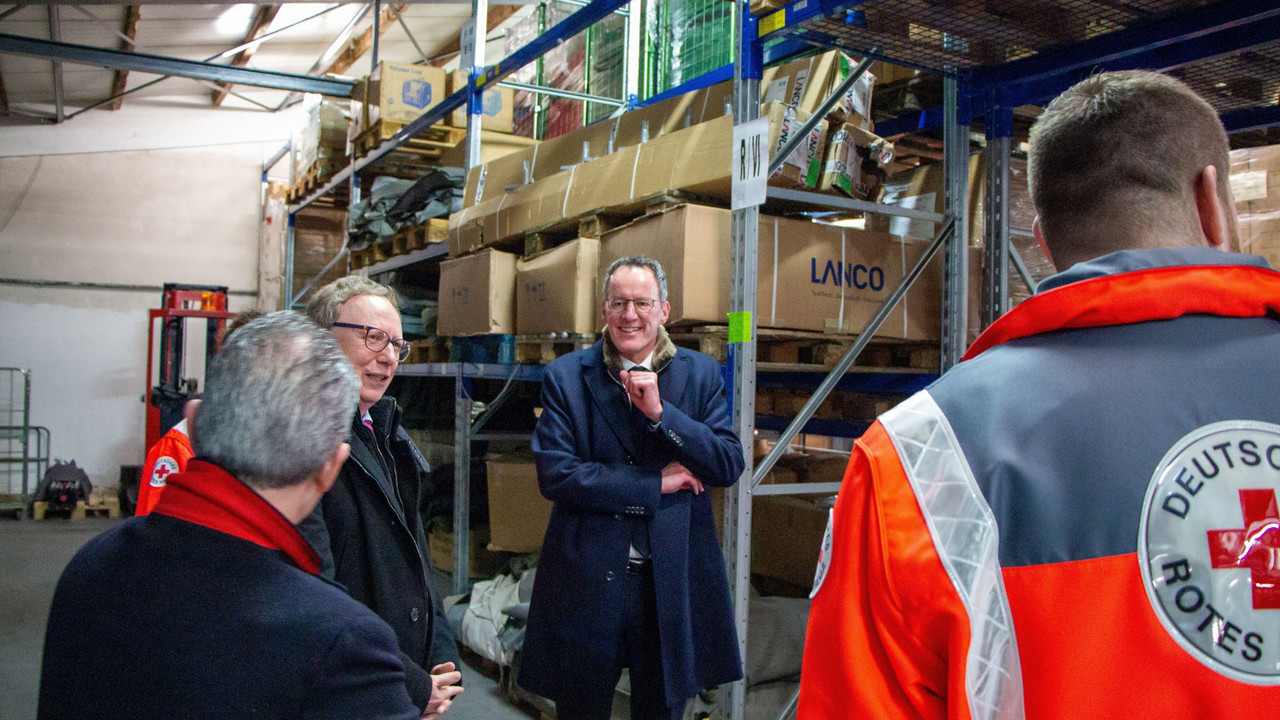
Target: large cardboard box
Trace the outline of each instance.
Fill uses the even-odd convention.
[[[884,234],[761,215],[759,226],[758,326],[842,333],[859,333],[922,254],[925,244]],[[667,274],[671,312],[669,323],[724,323],[730,308],[730,291],[731,213],[725,209],[686,205],[639,220],[603,235],[599,266],[602,272],[616,258],[642,254],[659,260]],[[942,257],[939,253],[887,319],[876,336],[929,341],[939,337]]]
[[[1231,151],[1230,182],[1238,213],[1242,216],[1263,213],[1280,212],[1280,146],[1266,146]]]
[[[939,213],[943,212],[943,169],[940,163],[920,167],[892,177],[884,185],[883,203]],[[982,244],[984,234],[986,161],[983,153],[975,153],[970,156],[968,176],[969,240],[972,245]],[[1013,159],[1010,164],[1009,201],[1008,207],[1010,226],[1030,229],[1036,213],[1027,188],[1026,160]],[[878,214],[868,214],[867,229],[920,238],[933,238],[937,227],[934,223]]]
[[[1239,230],[1242,251],[1260,256],[1266,259],[1273,268],[1280,269],[1280,211],[1275,212],[1240,215]]]
[[[846,195],[861,200],[877,200],[885,177],[883,166],[892,160],[894,149],[892,143],[854,125],[843,123],[830,137],[824,157],[821,174],[818,181],[818,190],[825,191],[837,190]]]
[[[503,569],[507,556],[488,550],[488,533],[486,529],[472,529],[469,534],[468,561],[470,578],[491,578]],[[454,533],[433,530],[428,537],[428,544],[430,561],[435,568],[450,573],[454,572]]]
[[[540,552],[552,509],[552,503],[541,495],[538,485],[536,467],[531,458],[516,456],[490,456],[486,459],[490,524],[489,549],[523,553]]]
[[[482,95],[482,112],[481,129],[507,133],[513,132],[513,115],[514,93],[510,88],[494,86],[484,91]],[[449,74],[449,87],[448,94],[452,95],[466,87],[468,77],[466,73],[461,71],[455,71]],[[467,109],[465,104],[450,115],[450,125],[464,129],[467,125]]]
[[[712,132],[686,137],[675,145],[677,151],[720,140],[721,136],[732,137],[732,82],[726,82],[665,100],[624,114],[620,117],[600,121],[503,157],[501,166],[489,161],[470,170],[464,195],[464,208],[498,197],[512,187],[529,182],[537,182],[576,165],[715,121],[722,121]],[[834,88],[841,67],[849,67],[849,59],[834,51],[765,69],[761,85],[761,104],[778,103],[789,106],[801,113],[812,113]],[[718,175],[722,164],[725,181],[717,191],[728,194],[729,140],[723,140],[724,147],[715,150],[725,158],[712,166]],[[850,100],[850,107],[859,107],[870,102],[869,88],[860,86],[850,93],[859,100]],[[854,113],[849,120],[869,130],[873,129],[868,121]],[[762,107],[762,115],[769,115],[769,107]]]
[[[446,74],[443,69],[430,66],[393,63],[384,61],[379,63],[367,79],[367,101],[364,106],[365,112],[365,128],[380,120],[408,124],[446,97]]]
[[[440,270],[438,333],[443,336],[483,334],[513,334],[515,325],[514,290],[517,255],[491,249],[487,249],[473,255],[442,261]]]
[[[580,238],[517,263],[516,280],[516,325],[518,334],[569,333],[593,334],[601,323],[599,306],[595,303],[600,241],[592,238]]]
[[[758,496],[752,504],[751,572],[755,574],[781,581],[798,588],[808,588],[812,586],[828,518],[829,511],[806,497]]]

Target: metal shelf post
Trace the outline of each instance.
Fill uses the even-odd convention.
[[[958,80],[948,75],[944,80],[944,215],[955,224],[946,249],[941,347],[942,370],[945,371],[959,362],[966,347],[968,310],[968,202],[967,193],[969,158],[969,133],[967,108],[961,108],[961,102],[967,99],[961,96]]]
[[[986,116],[986,187],[984,211],[984,243],[986,262],[984,267],[982,324],[984,329],[1009,310],[1009,265],[1010,261],[1009,194],[1009,177],[1011,153],[1012,108],[995,106],[987,109]]]
[[[742,443],[744,471],[738,482],[725,493],[723,545],[741,657],[746,661],[750,580],[751,487],[755,414],[756,362],[756,310],[758,289],[758,205],[732,211],[732,245],[733,263],[731,311],[747,319],[745,340],[729,345],[729,361],[732,375],[731,402],[734,426]],[[756,38],[757,20],[750,12],[748,0],[739,0],[734,17],[735,35],[740,41],[735,44],[733,108],[735,124],[742,124],[759,118],[760,80],[763,68]],[[727,687],[728,720],[740,720],[745,717],[746,680],[737,680]],[[723,693],[717,698],[721,709],[725,708]]]

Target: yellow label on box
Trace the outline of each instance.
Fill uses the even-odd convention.
[[[758,32],[758,36],[763,36],[782,28],[786,23],[786,10],[784,8],[761,19],[759,23]]]

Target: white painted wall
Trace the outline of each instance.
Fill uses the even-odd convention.
[[[233,312],[255,306],[259,279],[259,230],[262,162],[282,147],[296,123],[291,113],[128,107],[118,113],[91,112],[59,126],[0,127],[0,366],[32,369],[31,423],[51,428],[53,457],[77,460],[97,486],[117,486],[120,465],[142,463],[144,407],[139,399],[146,387],[147,310],[159,306],[160,291],[93,288],[93,284],[159,287],[166,282],[229,286]],[[188,322],[189,348],[203,347],[204,321]],[[33,286],[31,281],[66,281],[91,284],[84,288]],[[202,362],[188,363],[185,376],[203,376]]]

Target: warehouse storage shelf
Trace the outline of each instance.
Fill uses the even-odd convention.
[[[942,127],[945,217],[954,228],[947,252],[942,353],[944,368],[957,361],[966,332],[966,296],[956,288],[967,275],[967,206],[964,183],[970,144],[968,126],[975,115],[984,117],[988,146],[986,246],[992,258],[984,277],[985,322],[1008,309],[1008,168],[1013,107],[1047,101],[1083,77],[1099,69],[1158,69],[1177,75],[1208,98],[1231,131],[1280,123],[1277,100],[1280,9],[1275,2],[1241,1],[1153,0],[1139,4],[1076,0],[967,4],[921,0],[877,0],[865,2],[799,0],[758,18],[742,11],[739,26],[744,41],[735,60],[735,122],[742,123],[757,117],[754,103],[763,64],[778,56],[777,47],[795,48],[798,42],[882,60],[943,76],[945,105],[875,124],[882,137]],[[751,494],[775,493],[759,483],[782,449],[776,447],[738,491],[727,494],[725,544],[740,634],[746,632]],[[750,207],[734,212],[734,310],[748,313],[755,308],[758,211]],[[734,405],[751,409],[755,389],[761,378],[750,343],[735,359]],[[811,413],[833,387],[829,376],[798,417],[783,430],[783,440],[801,428],[816,427]],[[734,426],[743,437],[778,422],[739,411]],[[745,712],[745,684],[734,683],[728,698],[728,717],[738,720]],[[806,197],[805,202],[824,203],[822,198]],[[851,362],[856,346],[840,363]],[[794,697],[782,717],[795,709]]]
[[[976,10],[965,4],[927,0],[878,0],[871,2],[800,0],[757,19],[740,0],[736,32],[741,41],[734,62],[661,95],[641,101],[628,97],[627,109],[733,78],[739,124],[755,118],[752,102],[763,66],[817,47],[842,50],[943,76],[947,104],[876,123],[881,136],[942,127],[944,134],[946,214],[917,218],[943,223],[935,244],[951,241],[947,253],[948,290],[944,304],[943,365],[956,360],[965,333],[966,299],[955,292],[955,278],[964,278],[967,227],[964,170],[969,150],[968,126],[974,117],[984,117],[992,163],[988,163],[988,186],[997,189],[1008,182],[1007,162],[1013,107],[1045,101],[1096,69],[1150,68],[1170,71],[1201,92],[1221,114],[1230,131],[1280,124],[1280,6],[1259,0],[1146,0],[1141,3],[1117,3],[1104,0],[991,0]],[[472,71],[470,83],[305,201],[311,202],[411,136],[556,45],[626,4],[623,0],[596,0],[498,64]],[[811,389],[823,378],[824,372],[774,372],[756,365],[753,340],[733,351],[725,371],[738,434],[749,439],[756,430],[792,429],[786,419],[753,414],[756,386]],[[746,579],[750,548],[750,495],[786,493],[792,488],[753,486],[749,473],[726,507],[726,550],[741,638],[745,651]],[[468,381],[479,378],[539,382],[542,366],[458,363],[402,365],[399,375],[455,379],[457,440],[473,439]],[[755,255],[746,239],[756,239],[757,210],[735,210],[733,310],[749,312],[755,308]],[[844,372],[829,389],[907,394],[922,388],[938,376],[928,371]],[[1009,250],[1007,221],[999,192],[989,192],[988,249],[1002,259]],[[770,199],[869,212],[886,212],[884,206],[770,188]],[[993,262],[984,303],[999,311],[1007,304],[1008,263]],[[856,436],[866,425],[805,418],[803,430]],[[729,719],[744,717],[744,686],[740,681],[726,697]],[[459,480],[455,507],[466,507],[465,480]],[[388,262],[369,267],[372,275],[405,266]],[[454,554],[465,558],[466,536],[463,532]],[[889,210],[909,217],[916,211]]]
[[[401,255],[394,256],[386,260],[371,264],[360,269],[360,273],[369,276],[379,275],[432,259],[446,257],[448,250],[447,243],[439,242],[417,250]]]

